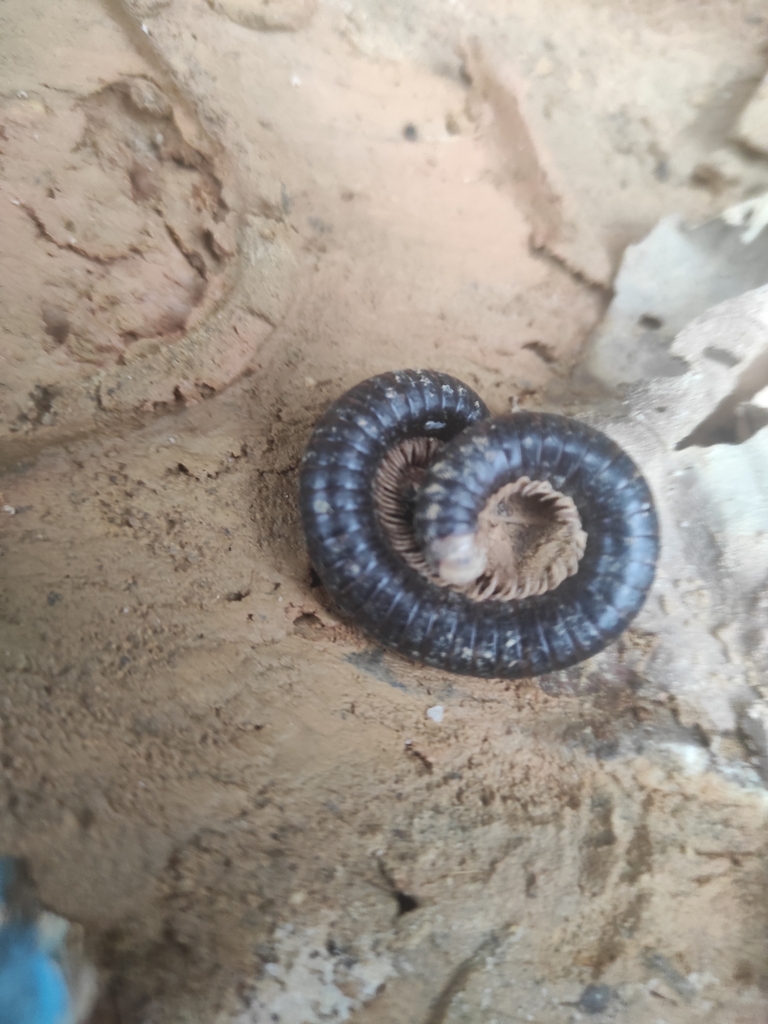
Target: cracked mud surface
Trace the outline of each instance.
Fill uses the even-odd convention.
[[[46,904],[85,925],[91,952],[104,974],[97,1024],[310,1024],[331,1018],[365,1024],[569,1023],[592,1013],[631,1024],[762,1024],[767,1007],[765,793],[737,733],[714,736],[692,697],[685,708],[651,676],[658,642],[644,619],[599,659],[531,685],[455,679],[381,653],[330,610],[307,565],[296,509],[296,467],[314,421],[342,390],[374,372],[418,363],[448,370],[475,386],[495,412],[576,402],[568,376],[606,305],[617,254],[672,206],[694,216],[712,212],[714,192],[690,183],[691,169],[725,138],[735,100],[762,71],[760,13],[747,4],[560,5],[494,4],[450,8],[232,0],[9,3],[0,12],[0,309],[0,569],[1,851],[26,855]]]

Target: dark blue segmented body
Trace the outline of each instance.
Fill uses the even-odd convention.
[[[336,603],[376,640],[409,658],[455,673],[485,677],[516,678],[534,676],[573,665],[599,652],[625,629],[642,606],[654,576],[659,547],[657,520],[649,488],[631,458],[607,436],[577,421],[551,414],[522,412],[492,419],[476,393],[452,377],[431,371],[406,371],[379,375],[353,388],[332,405],[317,425],[303,459],[300,483],[300,508],[311,561]],[[548,483],[574,501],[589,539],[577,572],[548,593],[515,601],[474,601],[457,590],[439,586],[409,566],[391,546],[377,516],[373,493],[374,478],[386,452],[404,439],[426,435],[448,442],[435,458],[417,497],[414,524],[417,537],[427,553],[436,540],[474,533],[480,512],[498,488],[523,476]]]

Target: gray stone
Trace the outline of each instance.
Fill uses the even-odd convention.
[[[589,984],[583,991],[577,1005],[582,1012],[592,1015],[604,1012],[608,1007],[614,994],[612,988],[606,985],[599,985]]]
[[[603,321],[591,341],[588,368],[599,379],[612,386],[683,374],[687,368],[678,353],[671,351],[672,341],[685,326],[712,306],[764,284],[768,276],[768,235],[763,234],[750,245],[744,244],[737,229],[717,219],[696,227],[688,227],[675,215],[662,220],[644,240],[627,249],[615,282],[615,296]]]

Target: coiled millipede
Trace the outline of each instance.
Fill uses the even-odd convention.
[[[659,548],[658,523],[649,487],[631,458],[606,435],[578,421],[554,414],[524,411],[491,418],[482,400],[467,386],[444,373],[410,370],[380,374],[357,385],[334,402],[316,425],[303,458],[300,476],[300,510],[311,562],[335,603],[375,640],[410,659],[458,674],[514,679],[568,667],[594,655],[622,633],[641,608],[653,580]]]

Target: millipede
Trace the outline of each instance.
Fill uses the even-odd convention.
[[[317,422],[301,462],[300,513],[311,563],[337,606],[374,640],[411,660],[461,675],[511,679],[535,676],[572,666],[598,653],[624,631],[642,607],[654,578],[659,551],[658,523],[650,488],[632,459],[610,437],[580,421],[553,413],[523,411],[492,417],[480,397],[467,385],[444,373],[428,370],[405,370],[380,374],[360,383],[337,399]]]

